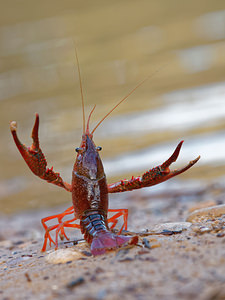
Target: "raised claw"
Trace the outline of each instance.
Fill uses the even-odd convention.
[[[27,147],[21,143],[17,135],[17,123],[14,121],[10,122],[10,129],[14,140],[17,147],[28,166],[35,175],[45,180],[58,186],[62,187],[68,191],[72,191],[71,185],[63,181],[63,180],[58,173],[54,172],[52,168],[51,169],[47,168],[47,162],[43,153],[39,146],[39,139],[38,135],[39,123],[39,116],[36,112],[36,117],[31,136],[33,141],[31,147]]]
[[[34,174],[40,177],[44,174],[46,169],[47,163],[45,159],[44,155],[39,147],[38,129],[39,127],[39,116],[36,112],[36,117],[31,136],[33,140],[31,147],[27,147],[23,144],[20,141],[17,135],[17,123],[13,120],[10,124],[10,129],[14,139],[16,145],[21,154],[28,166]]]
[[[127,191],[155,185],[165,181],[184,172],[193,166],[200,158],[200,156],[199,156],[195,159],[191,161],[185,166],[184,167],[177,170],[170,171],[169,166],[174,162],[177,160],[183,141],[181,141],[178,145],[173,153],[168,160],[167,160],[161,165],[151,169],[145,173],[141,176],[135,177],[133,177],[129,180],[122,180],[118,182],[108,185],[108,192],[111,193]]]
[[[200,156],[199,156],[195,159],[191,161],[185,166],[179,169],[176,169],[172,171],[170,171],[169,167],[172,163],[176,161],[179,155],[180,151],[181,148],[184,141],[181,141],[178,145],[173,153],[168,160],[165,161],[162,165],[158,167],[163,175],[168,175],[166,176],[165,176],[163,181],[178,175],[184,172],[194,165],[200,158]]]
[[[141,178],[141,179],[143,186],[149,186],[157,184],[165,181],[184,172],[193,166],[200,158],[200,156],[198,156],[195,160],[191,161],[185,166],[177,170],[170,171],[169,167],[172,163],[176,161],[179,155],[181,147],[182,147],[183,141],[181,141],[177,146],[173,153],[168,160],[167,160],[161,165],[150,170],[144,174]]]
[[[167,160],[161,165],[161,169],[164,170],[166,170],[172,163],[176,161],[179,155],[180,151],[181,148],[184,141],[182,140],[177,146],[173,153],[168,160]]]

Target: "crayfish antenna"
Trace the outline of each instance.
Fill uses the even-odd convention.
[[[81,78],[81,74],[79,64],[78,56],[76,46],[74,42],[75,50],[75,52],[77,64],[78,71],[79,77],[80,90],[81,94],[82,104],[83,120],[83,134],[85,134],[85,117],[84,102],[83,91]]]
[[[96,105],[94,105],[94,106],[90,113],[88,118],[86,130],[86,134],[90,135],[88,134],[90,134],[89,129],[89,125],[91,116],[93,112],[96,107]]]
[[[161,70],[164,65],[158,69],[154,72],[148,76],[137,85],[122,99],[107,113],[104,117],[100,120],[92,131],[91,134],[95,133],[94,132],[99,126],[113,111],[122,103],[132,94],[134,93],[134,91],[144,84],[147,80],[151,78]]]

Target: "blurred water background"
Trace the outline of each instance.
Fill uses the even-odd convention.
[[[92,118],[91,127],[95,125],[112,107],[146,77],[153,74],[149,80],[132,94],[96,131],[94,137],[95,143],[103,148],[101,154],[109,182],[140,174],[166,160],[171,154],[180,140],[185,140],[180,156],[174,168],[181,166],[201,154],[201,159],[198,164],[186,173],[167,183],[149,189],[150,192],[161,188],[166,189],[176,184],[181,187],[185,184],[206,184],[223,180],[225,176],[225,1],[183,1],[141,0],[89,1],[73,0],[57,1],[10,0],[1,3],[0,16],[0,211],[4,214],[28,210],[36,210],[63,204],[71,205],[71,195],[64,191],[35,177],[25,164],[14,144],[9,129],[9,122],[15,119],[18,123],[18,134],[22,142],[31,145],[30,135],[36,112],[40,113],[40,139],[41,147],[47,158],[49,168],[54,165],[54,170],[60,172],[64,180],[70,182],[72,170],[76,154],[74,150],[79,145],[82,132],[82,114],[79,81],[75,57],[74,42],[77,46],[83,84],[86,116],[90,111],[95,103],[97,106]]]

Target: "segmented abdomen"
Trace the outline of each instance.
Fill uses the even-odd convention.
[[[109,230],[108,226],[107,217],[104,211],[95,211],[89,210],[85,212],[80,222],[81,231],[84,235],[84,239],[88,242],[90,243],[95,236],[99,233],[108,232]]]

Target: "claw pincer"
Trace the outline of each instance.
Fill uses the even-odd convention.
[[[158,184],[167,180],[184,172],[193,166],[200,158],[200,156],[198,156],[195,160],[191,161],[185,166],[183,168],[172,171],[170,171],[169,166],[174,162],[177,160],[183,141],[181,141],[177,146],[175,150],[168,160],[167,160],[162,164],[156,167],[151,169],[143,174],[142,176],[134,177],[133,177],[129,180],[122,180],[118,182],[111,184],[108,185],[108,192],[111,193],[129,191],[140,188],[152,186]]]
[[[51,169],[47,168],[47,162],[43,153],[39,146],[39,139],[38,135],[39,123],[39,116],[36,112],[36,117],[31,136],[33,141],[31,147],[27,147],[21,143],[17,135],[17,125],[15,121],[10,122],[10,129],[14,140],[17,147],[28,166],[33,173],[40,178],[59,186],[64,188],[70,192],[70,185],[63,181],[59,173],[54,172],[52,167]]]
[[[32,136],[33,142],[31,146],[32,147],[27,147],[21,143],[17,135],[17,126],[16,122],[11,122],[10,124],[10,128],[16,145],[21,154],[28,166],[34,174],[40,177],[44,175],[47,164],[44,155],[39,147],[38,133],[39,121],[39,117],[37,113],[34,126],[32,132]]]

